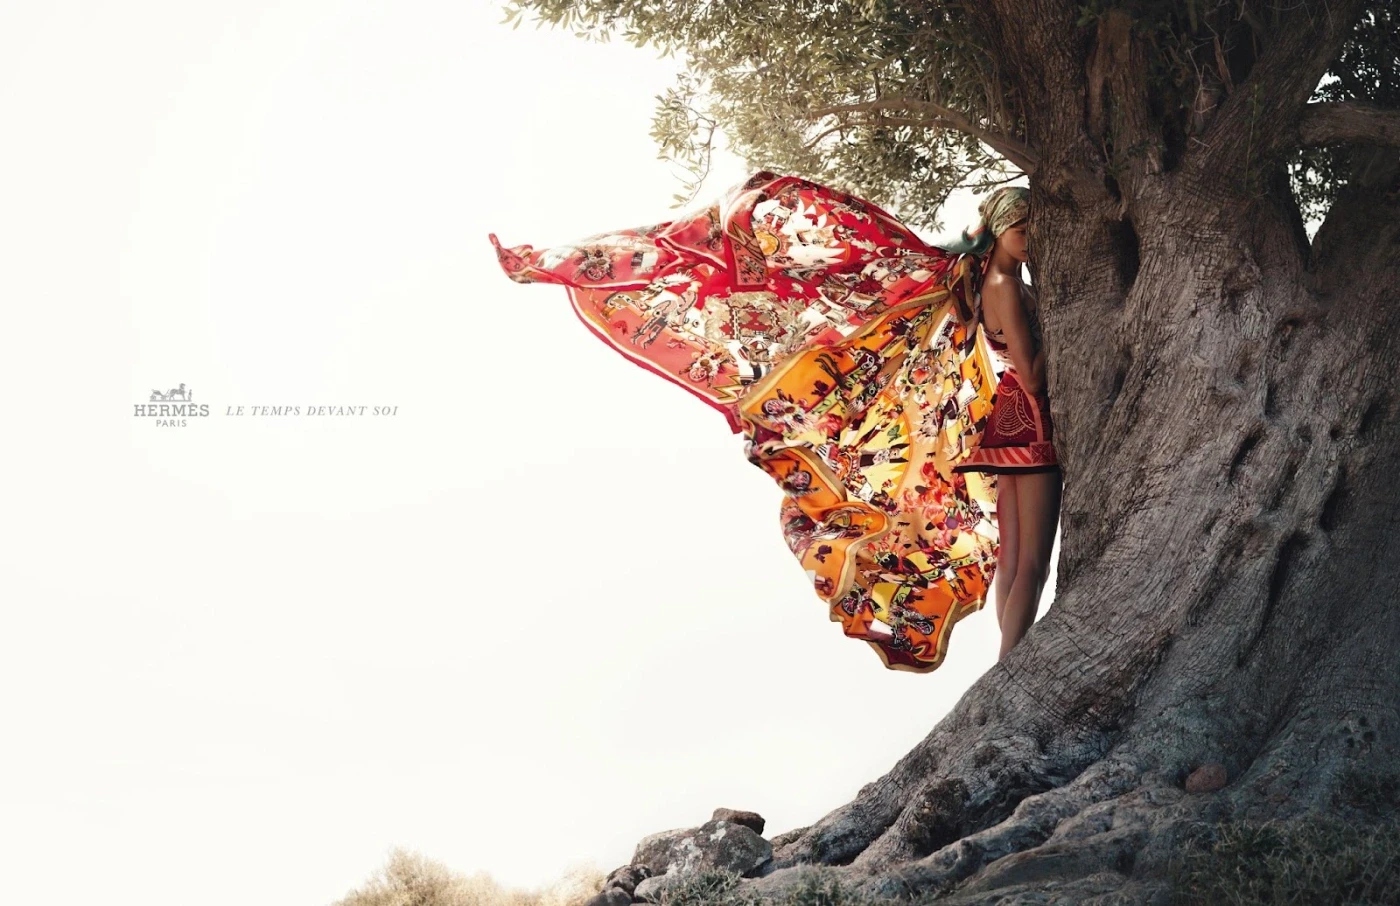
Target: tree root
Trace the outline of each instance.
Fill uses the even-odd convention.
[[[1106,758],[1064,786],[1025,797],[1008,817],[992,826],[954,840],[922,858],[891,866],[861,857],[844,866],[822,868],[823,874],[838,878],[859,896],[898,900],[936,898],[953,906],[999,903],[1112,904],[1166,903],[1165,877],[1173,854],[1179,851],[1189,833],[1204,820],[1219,820],[1230,812],[1229,800],[1212,794],[1189,794],[1155,772],[1143,772],[1129,761]],[[750,882],[749,893],[779,897],[817,866],[795,865]]]
[[[1165,740],[1153,735],[1127,740],[1077,774],[1052,787],[1033,790],[1034,785],[1055,782],[1054,760],[1021,738],[984,743],[922,784],[893,817],[874,827],[870,822],[894,797],[874,783],[857,800],[813,826],[794,832],[775,846],[775,862],[763,877],[746,882],[760,896],[777,896],[820,864],[862,895],[884,899],[948,898],[949,904],[991,902],[1060,903],[1143,903],[1156,901],[1171,859],[1200,821],[1230,817],[1240,806],[1229,793],[1187,794],[1181,787],[1181,772],[1173,762],[1183,752],[1165,752]],[[843,859],[795,859],[803,852],[843,855]],[[1013,892],[1026,899],[998,900]],[[956,777],[964,760],[963,773],[971,782]],[[864,849],[850,853],[864,836]]]

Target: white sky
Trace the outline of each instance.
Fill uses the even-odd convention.
[[[546,885],[574,865],[620,866],[645,834],[702,823],[717,805],[756,810],[768,818],[767,836],[813,822],[890,769],[995,659],[998,633],[990,605],[957,627],[946,665],[929,676],[894,672],[831,621],[777,529],[778,487],[749,463],[718,413],[607,349],[575,319],[562,287],[514,285],[499,270],[486,235],[536,247],[670,218],[678,180],[648,136],[653,105],[679,64],[624,43],[588,44],[566,33],[504,27],[494,2],[133,2],[8,4],[0,13],[0,292],[8,304],[0,366],[8,389],[0,633],[0,885],[8,902],[226,906],[327,904],[362,884],[396,846],[518,886]],[[133,405],[183,382],[212,413],[176,429],[133,417]],[[389,418],[232,417],[235,406],[397,405]],[[751,169],[724,156],[702,195],[710,199]],[[976,201],[961,197],[950,209],[949,228],[969,222]]]

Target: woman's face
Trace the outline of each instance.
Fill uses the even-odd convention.
[[[1028,262],[1027,221],[1022,220],[1003,231],[997,238],[997,243],[1012,257],[1018,262]]]

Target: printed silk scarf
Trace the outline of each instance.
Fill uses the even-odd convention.
[[[491,233],[501,267],[513,281],[563,284],[582,323],[615,350],[715,407],[745,439],[745,454],[784,489],[780,521],[785,540],[847,636],[868,642],[889,669],[928,673],[942,664],[953,624],[985,603],[998,553],[994,476],[951,471],[977,443],[991,408],[996,375],[972,315],[981,270],[976,259],[929,246],[891,215],[865,200],[801,178],[760,171],[701,210],[655,225],[602,233],[555,248],[503,247]]]

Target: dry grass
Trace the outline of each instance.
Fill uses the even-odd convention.
[[[870,898],[856,893],[834,878],[824,878],[821,870],[813,869],[781,899],[770,899],[739,893],[740,878],[738,874],[720,870],[701,871],[685,880],[665,889],[661,897],[661,906],[886,906],[894,901]]]
[[[456,875],[440,863],[402,849],[395,849],[383,869],[367,881],[364,886],[336,902],[333,906],[577,906],[599,891],[606,875],[592,866],[583,866],[570,870],[556,882],[539,889],[523,890],[506,888],[483,871],[471,876]]]
[[[1276,903],[1297,906],[1373,906],[1396,903],[1400,890],[1400,823],[1390,822],[1367,826],[1321,818],[1258,825],[1225,823],[1205,829],[1172,866],[1173,906],[1271,906]]]

